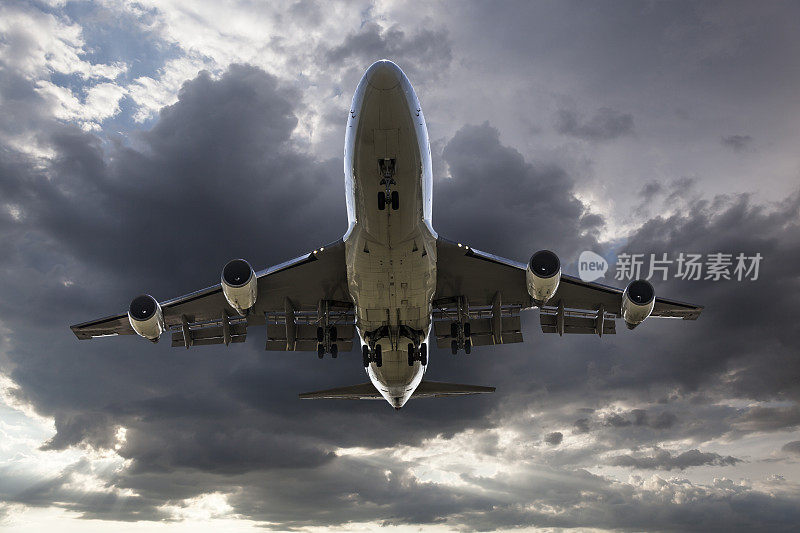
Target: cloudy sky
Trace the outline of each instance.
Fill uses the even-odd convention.
[[[597,530],[792,530],[800,520],[800,327],[795,317],[800,294],[800,120],[800,8],[791,2],[432,2],[414,6],[406,2],[96,1],[0,1],[0,530],[129,531],[392,530],[590,529]],[[314,354],[265,352],[258,332],[244,345],[180,350],[134,338],[77,341],[68,325],[124,310],[133,295],[146,291],[163,300],[215,283],[226,260],[243,256],[260,269],[334,240],[346,229],[341,158],[345,121],[353,90],[368,64],[384,57],[399,63],[415,86],[429,121],[434,161],[434,225],[440,234],[521,261],[540,248],[554,249],[572,274],[580,251],[592,250],[613,260],[617,252],[763,255],[758,280],[655,280],[656,293],[706,305],[698,322],[657,320],[604,339],[542,335],[535,310],[523,316],[524,344],[477,349],[470,357],[432,352],[429,379],[497,386],[495,395],[411,402],[397,413],[384,402],[300,402],[296,393],[366,381],[356,353],[319,361]]]

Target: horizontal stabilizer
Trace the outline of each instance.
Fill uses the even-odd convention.
[[[481,386],[426,381],[422,381],[413,394],[411,398],[424,398],[489,393],[494,392],[496,388]],[[350,399],[367,400],[384,399],[371,382],[355,385],[335,388],[319,391],[303,393],[298,396],[302,399]]]

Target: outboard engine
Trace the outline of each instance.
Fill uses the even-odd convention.
[[[623,293],[621,311],[622,317],[629,329],[633,329],[650,315],[654,307],[655,301],[655,294],[654,289],[648,281],[641,279],[630,282]]]
[[[528,293],[533,299],[537,306],[541,306],[549,300],[556,292],[559,285],[561,273],[560,260],[556,254],[548,250],[542,250],[537,252],[531,257],[526,270],[526,281]]]
[[[221,278],[221,282],[223,293],[229,305],[235,309],[240,315],[245,316],[254,305],[256,301],[257,293],[257,279],[254,271],[248,262],[242,259],[234,259],[227,263],[223,269]]]
[[[128,316],[131,326],[137,334],[153,342],[157,342],[160,336],[166,329],[164,320],[162,310],[158,302],[151,296],[147,294],[143,294],[134,298],[129,307]]]

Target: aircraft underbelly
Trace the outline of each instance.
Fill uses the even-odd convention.
[[[435,291],[436,273],[436,243],[423,219],[422,160],[413,120],[401,87],[388,90],[374,90],[366,93],[360,114],[353,153],[355,224],[346,241],[346,247],[349,289],[356,308],[356,323],[363,342],[368,334],[388,325],[389,334],[378,341],[382,350],[382,366],[369,365],[369,376],[385,396],[409,396],[421,380],[424,369],[418,361],[408,366],[408,338],[401,336],[400,325],[406,326],[421,333],[423,341],[427,339],[430,328],[432,295]],[[393,160],[394,168],[391,185],[387,188],[380,166],[381,160]],[[400,199],[396,210],[389,200],[381,210],[378,201],[379,192],[383,192],[387,201],[395,191]]]

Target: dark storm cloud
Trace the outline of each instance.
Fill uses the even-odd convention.
[[[713,401],[728,398],[798,399],[798,327],[794,322],[798,255],[796,197],[770,210],[745,198],[692,200],[689,187],[663,188],[690,203],[678,215],[645,221],[625,247],[639,251],[760,251],[766,255],[761,280],[750,284],[670,281],[656,284],[657,293],[707,305],[699,322],[649,321],[632,333],[621,331],[618,338],[560,338],[540,333],[535,312],[522,318],[527,344],[483,349],[467,360],[433,352],[430,378],[499,385],[493,397],[414,401],[397,414],[378,402],[298,402],[296,392],[365,381],[355,357],[321,361],[302,353],[263,353],[263,330],[255,331],[247,346],[178,350],[132,338],[76,342],[66,325],[124,309],[133,294],[146,290],[163,299],[217,282],[222,263],[241,255],[258,267],[274,264],[339,237],[345,226],[340,160],[320,161],[292,142],[300,96],[255,67],[234,66],[217,81],[204,74],[184,85],[177,103],[164,109],[153,129],[126,140],[106,140],[43,118],[41,98],[29,83],[6,72],[0,79],[0,124],[8,130],[27,123],[57,150],[52,166],[44,169],[9,148],[0,153],[0,195],[21,210],[19,219],[0,209],[1,320],[11,329],[4,368],[21,387],[15,394],[55,420],[57,433],[44,447],[52,450],[75,445],[108,448],[117,426],[129,428],[119,454],[133,463],[108,480],[139,495],[132,500],[70,489],[70,481],[84,464],[28,491],[1,490],[1,499],[45,506],[58,502],[91,518],[163,519],[159,506],[210,491],[230,492],[235,514],[273,523],[276,529],[376,520],[402,524],[445,523],[464,530],[519,526],[702,530],[792,529],[799,520],[797,499],[724,484],[701,486],[653,478],[651,488],[614,482],[583,470],[536,465],[507,476],[462,476],[479,491],[418,480],[389,447],[496,424],[504,416],[532,407],[550,410],[568,401],[598,406],[624,396],[631,404],[676,388],[661,411],[650,406],[605,417],[569,412],[559,429],[575,421],[575,433],[598,433],[605,448],[588,449],[585,458],[673,438],[701,439],[732,431],[748,432],[797,427],[793,411],[757,411],[688,404],[696,390],[707,390]],[[465,126],[443,144],[442,156],[452,178],[435,177],[434,225],[443,235],[522,261],[538,248],[555,248],[566,264],[584,249],[596,249],[604,219],[575,197],[573,179],[560,166],[534,159],[503,142],[497,125]],[[369,22],[335,46],[318,50],[324,59],[360,74],[372,58],[414,58],[403,68],[438,71],[452,63],[447,31],[384,28]],[[633,116],[608,108],[587,119],[568,109],[559,124],[564,134],[598,142],[633,133]],[[607,51],[592,46],[585,52],[609,77],[630,72],[631,50],[617,56],[623,70],[593,59]],[[553,35],[511,30],[503,23],[501,38],[523,39],[527,58],[533,39],[546,44]],[[705,458],[718,465],[728,458],[693,450],[654,464],[685,464]],[[608,35],[608,18],[585,9],[591,30]],[[332,455],[339,446],[373,449],[366,459]],[[499,454],[496,437],[479,443],[486,455]],[[527,428],[521,439],[539,440],[544,430]],[[540,505],[553,506],[558,514],[530,511]],[[529,28],[529,16],[513,21]]]
[[[562,259],[562,263],[576,259],[580,249],[590,249],[597,241],[593,236],[603,225],[602,217],[590,212],[573,194],[573,181],[562,168],[542,162],[530,162],[517,150],[501,143],[498,130],[487,123],[475,126],[466,126],[459,130],[443,149],[442,156],[450,171],[451,179],[439,178],[434,187],[434,225],[445,237],[468,243],[472,246],[523,261],[537,250],[546,248],[555,251]]]
[[[719,252],[751,256],[760,253],[763,257],[758,280],[703,280],[691,282],[672,277],[668,281],[655,280],[656,293],[707,305],[697,323],[676,323],[658,327],[662,333],[675,327],[681,332],[669,346],[656,345],[652,330],[642,331],[630,347],[646,357],[629,360],[618,378],[635,377],[640,384],[649,380],[669,376],[688,391],[694,391],[703,383],[725,394],[758,399],[777,398],[800,399],[800,362],[793,354],[800,352],[800,327],[792,318],[796,304],[795,266],[800,260],[800,195],[794,194],[779,204],[768,206],[756,205],[746,195],[689,200],[686,208],[671,216],[654,218],[642,225],[624,248],[629,253],[668,253],[674,261],[680,253],[712,253]],[[727,370],[727,377],[721,381],[714,377]]]
[[[722,136],[721,141],[722,145],[727,147],[738,153],[747,150],[752,146],[753,140],[750,135],[732,135],[728,136]]]
[[[552,445],[559,445],[563,440],[563,434],[560,432],[552,432],[547,434],[546,434],[544,439],[547,444]]]
[[[675,455],[666,450],[661,450],[651,456],[645,455],[622,455],[614,457],[608,462],[612,466],[632,467],[638,469],[650,469],[667,470],[678,469],[683,470],[690,467],[701,466],[730,466],[742,461],[732,456],[722,456],[716,453],[704,452],[694,449]]]
[[[633,116],[629,113],[622,113],[611,108],[604,107],[599,109],[590,119],[584,121],[580,115],[574,110],[562,109],[556,113],[555,122],[555,128],[559,133],[590,141],[606,141],[632,134],[634,127]]]

